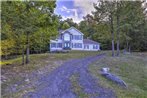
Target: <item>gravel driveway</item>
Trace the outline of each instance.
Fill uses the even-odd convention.
[[[112,90],[104,88],[98,85],[99,84],[95,82],[99,81],[94,77],[92,76],[88,70],[88,65],[93,62],[97,60],[98,60],[104,56],[104,54],[100,54],[102,55],[91,56],[80,59],[76,59],[70,60],[61,65],[59,68],[55,69],[52,73],[48,74],[47,74],[43,76],[37,81],[35,85],[36,87],[35,91],[26,93],[27,94],[23,95],[23,98],[78,98],[75,93],[74,93],[72,89],[72,85],[70,81],[70,77],[74,74],[77,73],[79,74],[79,78],[78,82],[82,87],[84,92],[88,94],[94,94],[98,96],[91,96],[91,98],[116,98],[114,93]]]

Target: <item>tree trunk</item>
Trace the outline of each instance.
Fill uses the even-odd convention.
[[[120,53],[119,44],[119,40],[117,40],[117,55],[118,57]]]
[[[128,53],[129,52],[130,54],[131,50],[131,46],[129,45]]]
[[[29,53],[30,55],[29,50],[29,32],[27,32],[27,38],[26,36],[27,40],[27,41],[26,45],[27,43],[26,48],[26,64],[30,63],[29,62]]]
[[[115,48],[114,47],[114,34],[113,21],[113,17],[111,13],[110,17],[110,21],[111,29],[112,41],[112,54],[113,58],[115,54],[114,52]]]
[[[6,61],[8,58],[7,53],[5,56]]]
[[[126,47],[127,52],[128,50],[128,42],[127,40]]]
[[[40,55],[41,53],[41,46],[39,49]]]
[[[22,65],[26,64],[25,63],[24,52],[24,47],[23,45],[22,54]]]
[[[120,27],[119,21],[120,23],[119,19],[118,6],[118,1],[117,4],[117,54],[115,55],[119,56],[120,52],[119,46],[120,48],[119,44],[120,46],[119,41],[120,40],[119,33],[119,25]]]

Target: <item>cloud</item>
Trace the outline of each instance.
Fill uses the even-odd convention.
[[[70,12],[69,8],[68,10],[65,6],[63,6],[59,9],[63,12],[71,13]]]
[[[68,13],[70,13],[70,15],[66,16],[62,16],[63,21],[64,20],[68,18],[72,18],[74,22],[79,23],[81,21],[81,17],[80,19],[78,12],[79,9],[74,8],[70,9],[64,6],[63,6],[59,9],[62,11]]]
[[[90,14],[92,13],[90,12],[95,10],[93,6],[94,5],[92,4],[97,2],[97,0],[73,0],[75,8],[76,7],[77,7],[81,8],[83,16],[87,16],[85,15]]]
[[[61,8],[60,6],[60,11],[68,14],[62,15],[63,20],[64,20],[68,18],[72,18],[74,22],[78,23],[84,19],[82,18],[88,14],[91,14],[91,11],[94,11],[93,3],[96,3],[98,1],[96,0],[72,0],[73,2],[73,7],[72,8],[68,8],[64,5],[63,4]]]

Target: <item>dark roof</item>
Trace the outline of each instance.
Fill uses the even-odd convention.
[[[83,43],[86,44],[101,44],[97,42],[89,39],[83,39]]]

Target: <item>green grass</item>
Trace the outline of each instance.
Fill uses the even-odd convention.
[[[99,79],[98,83],[107,88],[110,88],[114,90],[118,98],[147,98],[147,53],[133,53],[129,55],[123,55],[122,53],[120,57],[111,57],[109,52],[108,55],[105,57],[90,65],[89,69],[91,73]],[[116,84],[106,79],[102,76],[99,73],[99,72],[102,67],[109,67],[111,72],[119,76],[120,77],[127,83],[128,87],[127,89],[120,87]]]
[[[9,86],[14,84],[18,81],[22,80],[23,82],[27,77],[23,75],[28,75],[32,72],[38,70],[43,71],[45,74],[44,70],[40,70],[45,67],[46,72],[50,72],[61,65],[64,61],[75,58],[81,58],[86,56],[95,55],[101,53],[107,53],[107,56],[101,59],[90,65],[89,69],[91,73],[99,79],[98,83],[103,86],[107,88],[113,89],[118,97],[119,98],[147,98],[147,53],[133,53],[129,55],[123,55],[122,53],[120,57],[111,57],[111,51],[91,52],[72,51],[68,53],[54,53],[34,54],[30,55],[30,63],[26,65],[21,65],[22,58],[20,57],[14,59],[2,61],[3,65],[1,66],[5,73],[1,75],[5,75],[8,79],[7,81],[2,83],[2,98],[11,98],[9,97],[19,98],[25,93],[31,91],[32,91],[36,88],[31,87],[16,93],[6,92],[5,89]],[[128,87],[129,88],[125,89],[106,79],[99,74],[99,70],[103,67],[109,67],[112,73],[114,73],[119,76],[127,83]],[[78,75],[73,75],[70,79],[73,87],[73,91],[80,97],[78,98],[89,98],[90,95],[85,94],[80,86],[77,81],[78,77]],[[34,77],[30,82],[36,81],[38,77]],[[17,89],[18,88],[20,88],[25,85],[21,84],[23,85],[18,85]],[[23,83],[26,84],[26,82]]]
[[[75,58],[81,58],[86,56],[95,55],[100,53],[102,52],[92,52],[84,51],[86,52],[76,51],[71,51],[68,53],[50,53],[38,54],[34,54],[30,55],[30,63],[26,65],[21,65],[21,63],[22,59],[20,55],[18,58],[2,61],[2,66],[1,66],[3,73],[1,74],[7,78],[7,81],[3,82],[1,88],[2,86],[2,98],[11,98],[9,97],[17,98],[21,98],[22,95],[27,92],[32,91],[35,89],[32,87],[25,89],[15,93],[5,91],[8,86],[16,84],[17,81],[24,81],[23,84],[18,85],[17,88],[20,88],[24,86],[27,82],[25,82],[25,79],[28,78],[27,75],[29,76],[31,72],[36,71],[40,71],[44,73],[48,73],[60,66],[64,61]],[[34,77],[30,82],[37,81],[38,77]]]

